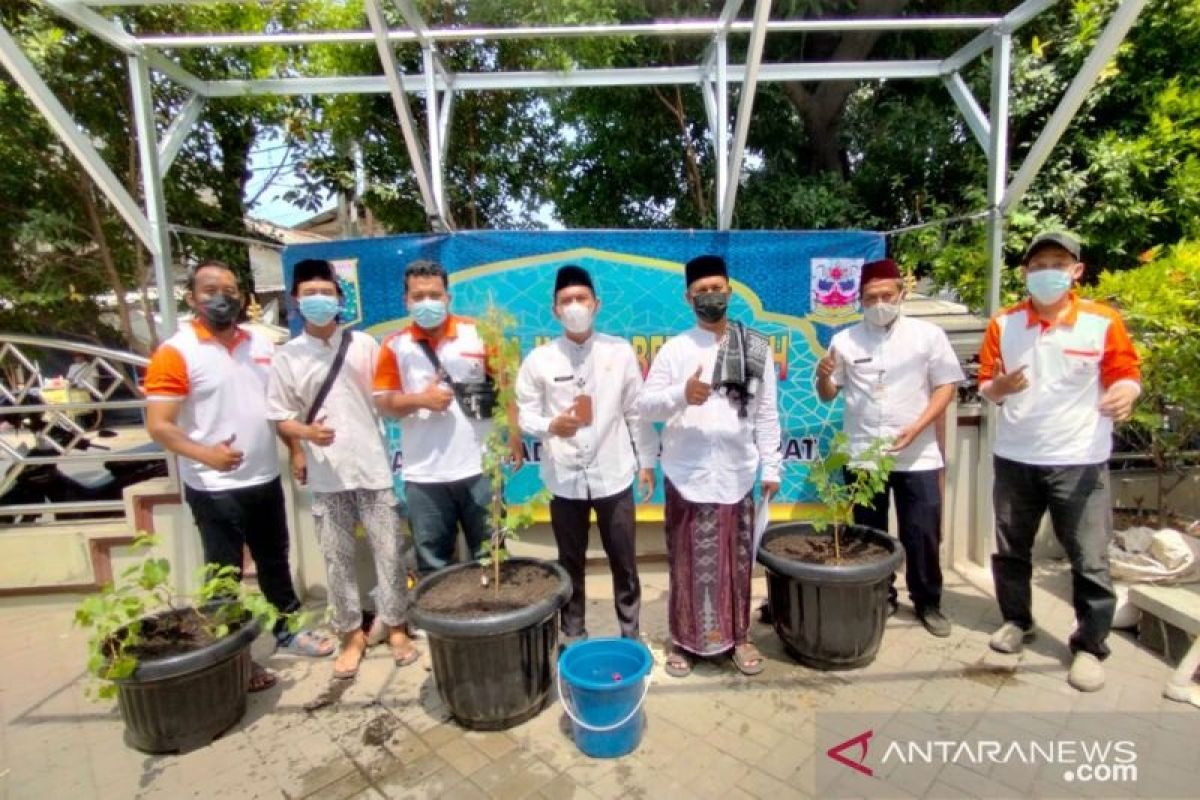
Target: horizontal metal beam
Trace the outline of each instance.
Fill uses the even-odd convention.
[[[985,30],[953,54],[942,61],[943,74],[947,75],[960,71],[969,63],[992,48],[997,36],[1014,32],[1043,11],[1056,4],[1057,0],[1028,0],[1006,14],[993,25],[990,30]]]
[[[460,91],[520,90],[626,86],[681,85],[699,84],[706,76],[701,66],[582,70],[566,72],[535,71],[484,73],[459,73],[455,75],[453,89]],[[941,77],[938,61],[871,61],[855,62],[762,65],[758,78],[760,82],[844,80],[922,79]],[[210,81],[206,86],[208,97],[231,97],[260,94],[296,95],[357,94],[381,94],[390,91],[384,76],[345,76],[337,77]],[[406,92],[417,93],[425,90],[423,73],[401,75],[401,82]],[[728,80],[737,83],[743,82],[746,68],[742,65],[729,65]],[[447,89],[443,77],[439,76],[435,80],[438,91]]]
[[[681,20],[649,23],[528,26],[506,28],[488,27],[464,27],[449,29],[428,29],[423,36],[430,42],[520,39],[545,39],[595,37],[681,37],[707,37],[723,30],[737,34],[749,34],[753,25],[748,21],[733,21],[726,30],[719,20]],[[319,44],[374,44],[371,31],[357,30],[303,32],[145,35],[135,40],[143,46],[159,48],[249,47],[269,45],[292,46]],[[775,20],[767,24],[768,33],[808,32],[823,33],[874,31],[949,30],[977,30],[992,27],[1001,21],[1002,17],[964,17],[920,18],[895,19]],[[393,43],[420,43],[423,37],[412,30],[390,29],[386,37]]]
[[[43,0],[44,4],[52,11],[76,24],[127,55],[141,54],[143,47],[133,36],[79,2],[71,0]]]

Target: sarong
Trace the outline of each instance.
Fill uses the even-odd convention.
[[[692,503],[683,497],[669,480],[665,480],[665,526],[669,565],[669,629],[673,643],[686,651],[703,656],[720,654],[748,640],[754,506],[751,493],[734,504]]]

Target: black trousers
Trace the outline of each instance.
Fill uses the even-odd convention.
[[[992,556],[992,570],[1002,618],[1029,630],[1033,625],[1031,604],[1032,546],[1043,516],[1049,510],[1056,536],[1069,556],[1072,573],[1072,598],[1078,627],[1068,641],[1072,653],[1083,649],[1103,660],[1110,652],[1105,642],[1111,629],[1117,600],[1109,572],[1108,546],[1112,536],[1112,517],[1107,463],[1073,466],[1041,466],[1024,464],[995,456],[993,497],[996,517],[997,553]]]
[[[264,484],[222,491],[201,491],[185,485],[185,497],[200,533],[205,563],[242,569],[243,562],[243,546],[248,547],[256,567],[258,583],[266,599],[281,612],[290,613],[301,607],[294,590],[288,560],[289,543],[283,490],[280,478]],[[276,622],[275,633],[280,635],[286,628],[286,620]]]
[[[566,570],[572,580],[572,594],[561,614],[562,631],[566,636],[585,635],[585,567],[590,525],[590,511],[595,511],[603,547],[608,558],[612,577],[615,608],[622,637],[633,638],[638,637],[641,591],[635,556],[635,505],[632,485],[620,493],[604,498],[572,499],[555,496],[550,501],[551,524],[558,548],[560,565]]]
[[[940,609],[943,581],[939,558],[939,549],[941,537],[942,497],[939,485],[940,469],[913,471],[894,471],[890,473],[884,491],[876,495],[871,507],[855,507],[854,523],[888,531],[889,493],[895,499],[899,538],[905,550],[905,568],[908,590],[916,613],[920,615],[927,609]],[[889,598],[894,604],[898,598],[893,584],[889,586]]]

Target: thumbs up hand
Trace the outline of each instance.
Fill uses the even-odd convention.
[[[686,400],[689,405],[702,405],[709,399],[712,390],[711,385],[700,380],[703,368],[702,366],[698,366],[694,374],[688,378],[685,387],[685,396]]]
[[[232,434],[229,438],[210,448],[211,456],[205,462],[207,466],[221,472],[230,472],[240,467],[244,459],[244,455],[242,451],[232,448],[236,438],[236,434]]]

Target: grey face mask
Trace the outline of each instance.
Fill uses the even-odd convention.
[[[703,293],[695,295],[692,301],[693,309],[700,320],[707,323],[715,323],[724,318],[727,312],[729,298],[726,293]]]
[[[227,330],[234,325],[242,309],[241,303],[238,299],[221,294],[207,298],[198,304],[197,311],[211,329],[215,331]]]

